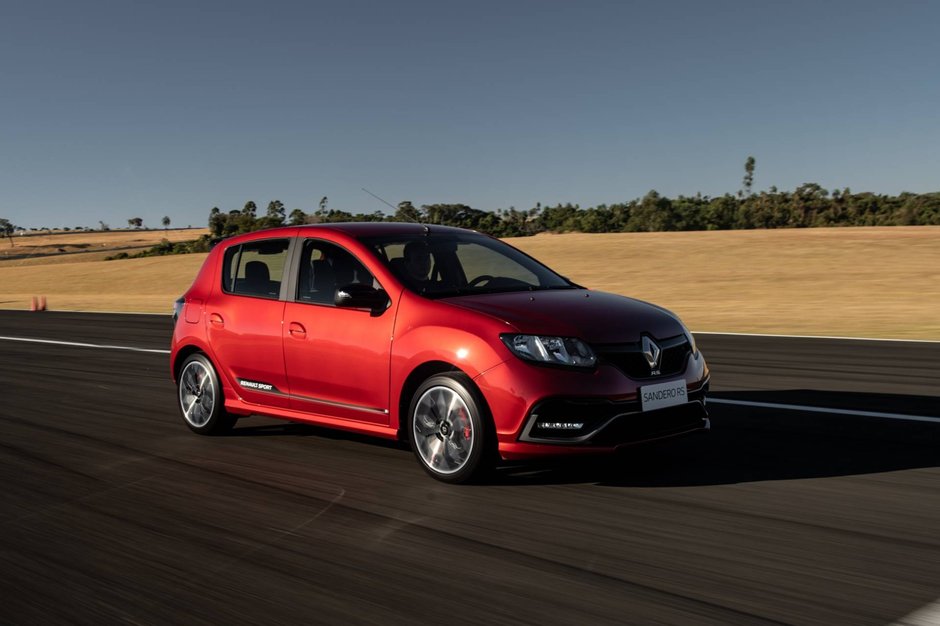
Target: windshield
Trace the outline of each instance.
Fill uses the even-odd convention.
[[[409,289],[427,297],[438,298],[460,295],[555,289],[573,289],[578,287],[513,247],[492,238],[472,233],[431,233],[422,235],[372,237],[363,240],[373,251]]]

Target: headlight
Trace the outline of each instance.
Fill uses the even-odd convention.
[[[586,368],[593,367],[596,362],[596,357],[591,348],[579,339],[550,336],[545,336],[514,334],[503,334],[500,338],[514,354],[524,360],[547,364]]]

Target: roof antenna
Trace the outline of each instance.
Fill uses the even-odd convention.
[[[362,186],[361,190],[382,202],[397,212],[398,208],[394,206],[390,203],[363,187]],[[430,233],[429,225],[423,225],[424,229],[424,234],[426,235]]]
[[[382,202],[391,208],[397,211],[397,207],[394,206],[390,203],[363,187],[362,186],[361,190]]]

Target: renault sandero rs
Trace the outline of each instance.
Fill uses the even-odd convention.
[[[710,373],[692,335],[677,316],[660,307],[631,298],[583,288],[500,240],[464,229],[397,223],[355,223],[276,228],[225,239],[212,250],[189,290],[178,300],[170,363],[183,421],[196,434],[220,434],[231,428],[239,417],[257,414],[408,441],[422,467],[433,477],[446,482],[466,482],[501,461],[574,454],[611,453],[626,445],[708,428],[705,400]]]

